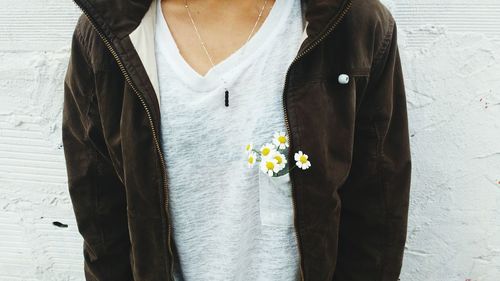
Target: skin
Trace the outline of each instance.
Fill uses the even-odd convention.
[[[198,30],[215,65],[222,61],[244,45],[254,25],[265,0],[188,0],[188,5]],[[203,76],[209,71],[212,66],[205,52],[202,47],[185,7],[185,0],[162,0],[161,4],[163,15],[172,34],[177,46],[186,62],[197,72]],[[273,0],[268,0],[267,4],[257,25],[252,35],[256,33],[267,17],[275,1]]]

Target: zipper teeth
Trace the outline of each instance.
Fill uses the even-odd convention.
[[[106,37],[102,34],[93,21],[91,16],[77,3],[73,0],[74,2],[86,16],[89,20],[94,29],[98,34],[101,38],[106,46],[112,54],[118,64],[121,71],[125,79],[136,95],[139,99],[148,117],[150,126],[152,131],[156,149],[160,158],[161,165],[162,169],[163,179],[163,185],[165,200],[165,209],[167,214],[168,234],[168,249],[171,256],[171,272],[170,270],[171,279],[174,280],[173,276],[173,272],[174,256],[171,247],[171,225],[169,221],[170,216],[168,207],[169,203],[168,191],[167,186],[167,179],[165,174],[166,168],[164,157],[161,151],[159,142],[157,136],[155,127],[152,119],[150,111],[145,102],[143,97],[137,89],[133,84],[121,60]]]
[[[330,33],[331,33],[343,18],[351,7],[352,3],[351,0],[347,0],[347,3],[344,8],[342,12],[339,16],[335,22],[320,38],[315,41],[302,52],[296,56],[290,65],[286,73],[284,86],[283,99],[283,109],[285,113],[284,117],[287,133],[289,137],[290,147],[292,147],[292,139],[290,134],[291,132],[288,118],[286,102],[286,92],[288,79],[291,66],[321,42]],[[292,198],[294,211],[295,233],[296,238],[298,245],[300,261],[300,280],[305,281],[302,263],[302,246],[300,242],[297,222],[295,218],[297,210],[296,203],[296,190],[292,180],[291,179],[291,183],[293,194]],[[292,151],[291,148],[288,152],[289,160],[291,156]]]

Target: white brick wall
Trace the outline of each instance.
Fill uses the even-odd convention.
[[[466,1],[462,0],[433,1],[429,0],[384,0],[398,21],[400,49],[405,73],[412,139],[413,173],[408,239],[401,280],[460,281],[500,281],[500,121],[500,2],[493,0]],[[62,82],[68,58],[71,35],[79,10],[71,1],[43,0],[0,0],[0,275],[0,281],[60,281],[83,280],[81,239],[77,231],[67,190],[65,169],[60,137]],[[53,225],[54,220],[69,225],[63,228]]]

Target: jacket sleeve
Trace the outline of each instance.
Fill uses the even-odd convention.
[[[77,224],[78,229],[83,238],[84,269],[86,280],[99,281],[122,281],[133,280],[129,257],[130,243],[128,231],[125,190],[124,186],[116,174],[108,154],[102,132],[96,99],[93,72],[77,25],[73,35],[69,62],[64,81],[64,93],[62,125],[62,136],[68,181],[69,192]]]
[[[411,160],[406,98],[400,58],[397,42],[396,25],[393,19],[383,42],[374,56],[370,77],[356,118],[365,123],[355,130],[352,166],[347,180],[339,191],[341,202],[341,216],[340,220],[337,263],[333,280],[338,281],[394,281],[398,280],[402,264],[407,228],[411,171]]]

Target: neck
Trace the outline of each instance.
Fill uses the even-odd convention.
[[[177,2],[183,5],[187,2],[190,9],[198,13],[210,14],[215,17],[219,16],[223,19],[231,15],[247,14],[251,13],[258,12],[263,5],[266,0],[240,0],[236,1],[232,0],[162,0],[165,1],[170,1]],[[275,1],[268,0],[268,4]]]
[[[185,5],[187,4],[190,12],[196,23],[200,28],[202,33],[212,29],[220,33],[230,34],[239,28],[244,28],[241,30],[250,30],[255,22],[262,8],[264,7],[262,18],[265,18],[274,4],[275,0],[240,0],[236,1],[232,0],[162,0],[162,6],[165,12],[171,14],[166,16],[173,20],[172,17],[176,17],[187,23]],[[262,19],[259,23],[261,25]]]

